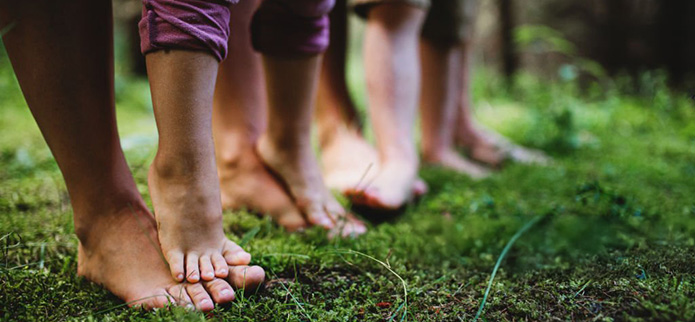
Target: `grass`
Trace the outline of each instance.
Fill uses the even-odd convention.
[[[266,289],[219,308],[208,315],[176,309],[145,312],[124,308],[121,301],[101,288],[75,276],[77,246],[67,194],[59,172],[23,100],[4,51],[0,50],[0,318],[5,320],[154,321],[195,321],[216,320],[253,321],[472,321],[487,294],[480,321],[596,320],[602,321],[695,320],[695,310],[695,162],[695,103],[685,94],[668,91],[659,73],[645,74],[631,95],[621,80],[580,88],[576,83],[544,80],[528,75],[518,76],[515,89],[507,91],[498,77],[483,70],[476,75],[474,89],[478,116],[484,123],[520,143],[545,150],[556,159],[550,167],[512,165],[480,183],[439,168],[424,168],[421,174],[430,183],[431,192],[397,219],[371,227],[365,236],[352,240],[329,240],[318,228],[299,234],[287,234],[267,220],[243,212],[225,213],[225,230],[231,239],[244,244],[268,273]],[[118,116],[126,154],[141,192],[147,197],[146,169],[157,143],[146,83],[119,72],[116,81]],[[512,237],[537,216],[543,216],[518,239]],[[363,97],[363,89],[355,85],[357,96]]]

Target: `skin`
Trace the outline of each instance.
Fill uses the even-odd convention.
[[[231,209],[248,209],[268,216],[291,232],[316,225],[330,229],[332,235],[357,235],[366,231],[364,225],[346,213],[324,186],[310,143],[310,123],[304,120],[312,115],[318,57],[301,57],[293,59],[266,57],[265,63],[268,68],[264,67],[264,59],[250,47],[250,20],[260,1],[245,1],[233,6],[230,30],[238,31],[229,41],[230,55],[220,66],[215,91],[213,125],[223,207]],[[266,144],[257,147],[260,138],[267,128]],[[350,224],[335,225],[338,221]],[[266,83],[265,71],[268,77],[268,87]],[[303,116],[296,119],[294,113]],[[291,138],[286,143],[284,137]]]
[[[421,43],[421,51],[423,55],[423,67],[439,64],[441,69],[455,71],[448,79],[448,91],[454,100],[455,110],[454,116],[447,112],[441,113],[452,117],[456,122],[450,122],[432,123],[445,129],[448,135],[453,135],[453,140],[430,140],[431,136],[426,136],[423,123],[423,157],[430,162],[450,168],[475,178],[481,178],[468,167],[463,168],[458,166],[468,161],[454,154],[456,148],[465,150],[470,159],[492,168],[500,168],[506,160],[522,163],[544,165],[551,161],[543,152],[516,145],[497,133],[477,123],[473,115],[472,102],[471,76],[473,67],[473,59],[474,37],[466,37],[458,43],[447,46],[436,46],[423,39]],[[436,152],[428,154],[428,150],[424,149],[425,141],[430,142],[432,146],[438,146],[434,151],[445,151],[438,156]],[[441,73],[434,76],[443,81],[445,73]],[[450,107],[439,107],[441,111],[449,111]],[[436,92],[437,88],[431,88],[429,92]],[[431,105],[435,106],[434,99],[430,99]],[[422,111],[423,119],[426,112]],[[434,84],[429,82],[422,82],[426,84]],[[426,90],[423,86],[423,96]],[[425,101],[423,97],[423,106]]]
[[[422,156],[424,162],[448,168],[467,175],[475,179],[481,179],[489,175],[488,170],[468,160],[457,151],[454,144],[454,135],[456,131],[457,120],[456,120],[458,104],[461,99],[461,92],[468,92],[461,88],[468,88],[468,78],[465,79],[465,86],[463,76],[467,76],[467,72],[462,72],[463,55],[469,55],[459,46],[450,47],[436,45],[425,39],[421,39],[420,46],[423,82],[420,108],[422,135]],[[495,164],[502,161],[499,157],[488,150],[482,150],[477,144],[473,146],[475,155]],[[467,116],[464,121],[469,122],[470,120]]]
[[[378,151],[370,144],[366,140],[362,134],[362,129],[357,111],[349,93],[346,81],[346,60],[348,32],[347,23],[347,2],[338,0],[331,14],[330,46],[325,54],[320,74],[316,117],[320,141],[322,170],[327,186],[344,194],[350,194],[369,186],[379,172],[381,165]],[[427,186],[419,177],[414,184],[412,192],[413,196],[420,196],[427,192]],[[353,194],[355,201],[362,201],[360,194]]]
[[[268,120],[266,132],[260,138],[257,147],[259,155],[263,161],[285,184],[296,205],[304,215],[309,224],[323,227],[330,230],[331,235],[352,236],[362,234],[367,230],[364,224],[346,212],[325,186],[311,143],[311,123],[313,115],[313,101],[315,97],[319,70],[321,63],[321,56],[313,56],[290,58],[282,58],[265,55],[263,59],[268,95]]]
[[[416,182],[419,162],[415,146],[413,131],[419,94],[420,78],[418,49],[418,37],[425,14],[423,9],[400,3],[389,3],[374,6],[369,13],[365,34],[364,45],[365,71],[369,104],[369,113],[374,129],[379,159],[379,171],[366,187],[361,187],[347,192],[353,197],[353,201],[377,208],[394,209],[401,207],[410,199]]]
[[[223,278],[228,274],[227,264],[234,265],[250,260],[250,255],[226,237],[223,231],[221,202],[212,135],[212,99],[218,63],[212,55],[202,52],[173,50],[150,53],[146,57],[154,110],[159,136],[158,150],[149,172],[148,182],[159,230],[159,241],[175,280],[195,283],[201,280],[210,281],[216,277]]]
[[[325,54],[320,74],[316,116],[321,152],[322,171],[328,187],[344,193],[349,190],[357,188],[363,183],[370,182],[378,171],[379,161],[378,152],[365,139],[362,135],[356,108],[349,94],[346,81],[347,27],[347,6],[346,1],[337,1],[334,9],[331,13],[330,45]]]
[[[40,0],[24,2],[2,0],[0,4],[0,22],[3,26],[15,22],[13,28],[2,38],[28,105],[63,175],[73,208],[75,232],[79,240],[78,257],[78,274],[104,287],[132,306],[158,308],[170,304],[193,306],[205,312],[214,308],[214,302],[225,303],[234,299],[233,287],[245,285],[255,287],[263,281],[264,273],[260,267],[247,267],[248,261],[229,268],[228,281],[216,278],[206,282],[193,284],[179,283],[172,279],[157,243],[158,237],[154,218],[147,208],[138,191],[124,157],[118,137],[114,106],[111,3],[85,0],[56,1]]]

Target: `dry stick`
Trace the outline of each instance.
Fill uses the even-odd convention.
[[[515,233],[515,234],[509,241],[504,248],[497,261],[492,272],[488,285],[486,289],[480,306],[472,322],[476,322],[482,313],[487,299],[489,294],[491,290],[493,281],[502,261],[512,246],[521,236],[524,233],[539,221],[547,215],[539,215],[530,221]]]

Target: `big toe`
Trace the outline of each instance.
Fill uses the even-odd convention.
[[[337,224],[336,227],[329,232],[329,238],[340,236],[344,238],[352,237],[356,237],[365,233],[366,233],[367,229],[366,225],[361,221],[353,216],[348,214],[343,221]]]
[[[227,279],[232,286],[238,290],[243,290],[247,293],[256,291],[263,283],[265,279],[265,271],[259,266],[232,266],[230,269],[230,273]]]

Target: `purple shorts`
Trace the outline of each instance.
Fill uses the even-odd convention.
[[[209,52],[220,61],[226,57],[229,34],[230,4],[239,0],[143,0],[143,14],[139,26],[141,41],[141,51],[145,54],[164,49],[177,49]],[[328,15],[336,0],[265,0],[255,14],[252,21],[252,41],[255,49],[264,54],[286,57],[314,55],[324,52],[329,42],[329,22]]]

